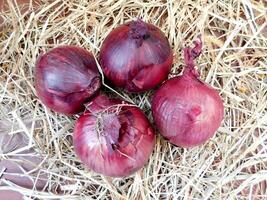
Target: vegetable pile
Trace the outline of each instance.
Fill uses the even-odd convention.
[[[66,115],[79,114],[74,130],[73,138],[74,150],[79,158],[89,169],[104,175],[114,177],[122,177],[130,175],[143,167],[152,153],[155,142],[154,130],[146,116],[141,109],[120,99],[112,99],[99,90],[102,83],[95,59],[91,53],[79,47],[66,45],[55,48],[39,57],[35,70],[35,86],[37,95],[44,105],[55,111]],[[199,79],[199,72],[195,69],[194,60],[200,55],[202,46],[201,40],[197,39],[194,48],[184,47],[185,67],[181,75],[166,81],[157,89],[152,100],[152,113],[155,124],[162,136],[175,145],[182,147],[192,147],[202,144],[215,134],[220,125],[223,118],[223,103],[218,93],[211,87]],[[128,92],[144,92],[157,87],[168,77],[173,61],[173,54],[168,40],[161,30],[155,26],[139,19],[122,25],[114,29],[103,42],[99,56],[100,66],[110,84],[122,88]]]

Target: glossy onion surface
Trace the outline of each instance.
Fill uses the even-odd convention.
[[[173,78],[165,82],[154,95],[152,102],[152,112],[155,123],[163,136],[172,143],[181,147],[191,147],[199,145],[203,143],[213,136],[216,131],[219,127],[223,118],[224,112],[223,103],[217,91],[197,78],[199,74],[194,68],[193,59],[200,54],[201,45],[200,40],[193,49],[187,48],[185,50],[185,54],[186,68],[181,76]]]
[[[155,136],[149,122],[146,117],[140,109],[132,105],[124,104],[119,100],[111,100],[103,95],[99,95],[89,103],[87,107],[88,111],[83,114],[77,121],[75,126],[73,139],[75,151],[77,155],[86,166],[96,172],[105,175],[115,177],[123,177],[131,174],[142,168],[149,158],[154,146],[155,140]]]
[[[114,29],[103,42],[100,52],[100,63],[106,77],[116,86],[121,87],[130,92],[142,92],[153,88],[167,78],[169,71],[170,71],[173,59],[172,51],[169,44],[168,40],[160,29],[153,25],[148,23],[146,23],[139,19],[122,25]]]
[[[84,108],[83,104],[98,91],[101,85],[101,79],[93,56],[87,51],[79,47],[73,46],[61,46],[53,49],[39,58],[36,64],[35,75],[35,86],[37,94],[41,101],[48,107],[57,112],[69,115],[77,113],[83,110]]]

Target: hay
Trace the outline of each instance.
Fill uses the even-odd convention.
[[[191,0],[172,1],[106,0],[98,1],[76,0],[56,0],[51,3],[43,0],[34,12],[32,6],[24,12],[19,12],[18,5],[9,1],[9,10],[0,13],[4,21],[0,33],[0,114],[1,122],[8,120],[11,126],[2,128],[2,132],[13,134],[23,132],[29,139],[29,147],[33,147],[35,151],[44,157],[40,167],[41,171],[47,173],[49,178],[47,191],[39,191],[22,188],[11,183],[5,186],[1,186],[0,190],[8,188],[21,192],[29,197],[37,197],[41,199],[59,198],[65,199],[187,199],[266,199],[267,161],[267,34],[266,0],[242,0],[238,1],[210,0],[195,1]],[[146,166],[136,174],[124,179],[114,179],[98,175],[84,168],[74,154],[71,139],[74,121],[78,116],[68,117],[55,113],[44,107],[35,95],[33,75],[34,63],[42,51],[46,51],[60,44],[71,44],[81,46],[91,51],[97,58],[102,41],[115,26],[138,17],[160,27],[167,35],[174,51],[175,57],[171,77],[180,72],[183,64],[181,49],[185,44],[191,44],[200,33],[204,42],[204,50],[197,62],[203,79],[219,91],[224,101],[225,109],[225,118],[216,135],[210,141],[199,147],[189,149],[175,148],[158,135],[154,152]],[[152,121],[150,110],[150,101],[153,91],[137,95],[128,94],[118,89],[118,94],[141,107]],[[6,159],[9,155],[1,153],[1,160]],[[107,92],[115,94],[113,88],[106,88]],[[61,193],[56,189],[60,187]]]

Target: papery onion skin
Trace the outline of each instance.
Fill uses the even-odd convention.
[[[224,115],[224,110],[223,103],[217,91],[200,80],[198,72],[194,68],[193,59],[199,55],[201,50],[201,44],[199,40],[194,49],[185,48],[185,53],[186,67],[182,75],[171,79],[165,82],[156,92],[152,101],[152,114],[156,125],[163,136],[173,144],[182,147],[193,147],[203,143],[213,136],[220,125]]]
[[[53,49],[45,54],[41,55],[36,64],[35,73],[35,86],[38,97],[46,106],[55,111],[61,113],[68,115],[76,114],[84,109],[83,104],[95,94],[96,94],[101,85],[101,78],[94,58],[91,53],[82,48],[70,45],[65,45]]]
[[[116,28],[107,36],[102,45],[100,52],[100,63],[106,77],[116,86],[121,87],[129,92],[143,92],[153,88],[166,79],[171,68],[173,57],[172,51],[168,40],[162,31],[152,24],[146,23],[139,19],[122,25]]]
[[[155,135],[148,120],[141,110],[135,106],[123,105],[121,100],[111,100],[103,95],[99,95],[88,104],[88,111],[79,118],[75,125],[73,138],[74,148],[77,155],[87,167],[96,172],[107,176],[116,177],[122,177],[130,175],[143,167],[148,160],[153,149],[155,141]],[[109,109],[109,114],[103,114],[103,110]],[[115,111],[118,107],[119,111]],[[102,125],[102,129],[98,127]]]

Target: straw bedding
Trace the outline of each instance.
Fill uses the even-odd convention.
[[[79,0],[56,0],[50,2],[44,1],[22,6],[10,1],[6,10],[1,12],[2,22],[0,34],[0,134],[22,135],[27,138],[25,145],[8,152],[1,150],[1,160],[13,159],[12,155],[21,153],[20,148],[31,148],[30,154],[39,156],[43,161],[35,169],[38,173],[26,173],[31,178],[40,175],[47,180],[46,189],[42,191],[26,189],[8,181],[0,186],[0,190],[9,189],[22,192],[28,198],[51,199],[191,199],[267,199],[267,49],[267,4],[265,0],[183,0],[177,1],[99,0],[95,1]],[[129,177],[113,179],[96,174],[86,169],[75,156],[72,144],[73,125],[77,116],[67,117],[53,112],[45,107],[36,96],[33,77],[34,65],[40,53],[62,44],[78,45],[91,51],[97,59],[102,41],[114,27],[137,17],[156,25],[167,34],[175,55],[172,71],[169,77],[176,76],[183,68],[182,46],[191,45],[200,33],[204,43],[203,53],[196,62],[203,80],[211,85],[220,93],[225,105],[225,118],[217,133],[210,141],[196,148],[184,149],[173,146],[158,135],[156,145],[149,161],[142,170]],[[104,90],[114,96],[121,96],[142,108],[152,122],[150,103],[153,91],[135,95],[105,85]],[[0,175],[6,174],[4,170],[0,169]]]

